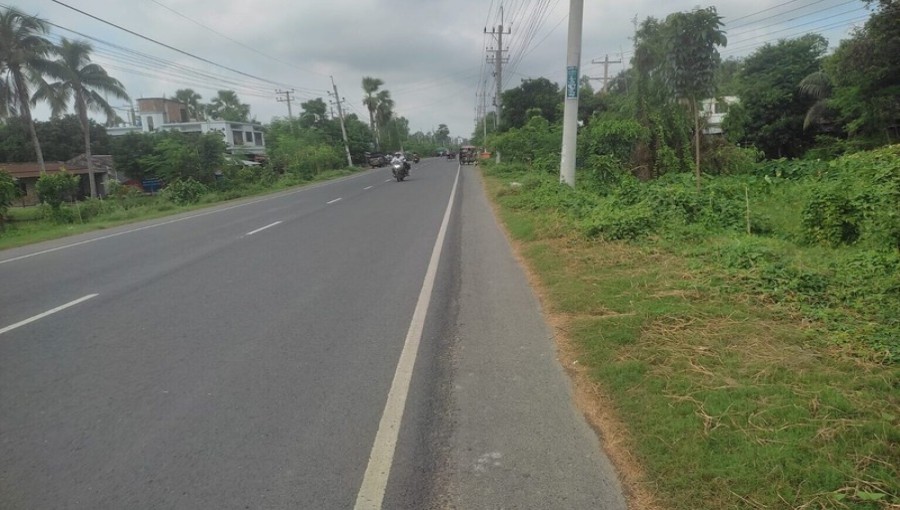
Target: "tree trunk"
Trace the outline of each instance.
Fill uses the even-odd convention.
[[[378,134],[377,129],[375,123],[374,114],[373,110],[369,109],[370,119],[370,127],[372,131],[374,139],[375,145],[375,150],[378,151],[380,150],[380,146]]]
[[[91,198],[97,198],[97,187],[93,167],[90,139],[90,127],[88,118],[86,105],[81,92],[77,90],[76,95],[76,105],[81,123],[85,147],[85,155],[87,164],[89,181]]]
[[[692,109],[694,118],[695,130],[695,168],[696,186],[698,193],[701,189],[700,157],[700,131],[699,114],[696,99],[692,97]]]
[[[16,92],[20,99],[21,115],[28,126],[32,143],[34,147],[41,175],[46,175],[46,169],[41,147],[37,135],[28,100],[27,88],[20,70],[18,68],[10,70],[14,77]]]

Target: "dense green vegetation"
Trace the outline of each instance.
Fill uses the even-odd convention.
[[[505,101],[501,127],[487,136],[488,149],[501,152],[503,164],[484,162],[488,185],[510,233],[537,277],[561,336],[574,344],[576,362],[607,398],[628,434],[627,444],[647,476],[628,486],[648,491],[667,508],[892,508],[900,503],[900,405],[896,381],[900,380],[900,146],[895,125],[900,117],[900,51],[882,51],[877,45],[897,49],[898,4],[874,1],[871,20],[829,55],[823,38],[815,34],[765,45],[746,58],[719,63],[717,54],[706,57],[712,65],[710,98],[737,94],[741,102],[726,116],[725,135],[700,137],[700,188],[697,184],[695,143],[699,131],[694,100],[676,80],[692,63],[675,55],[685,26],[713,26],[714,11],[696,10],[638,24],[632,67],[614,80],[605,95],[582,88],[591,112],[579,111],[577,186],[559,185],[560,96],[555,109],[543,105],[543,94],[529,100],[525,82]]]

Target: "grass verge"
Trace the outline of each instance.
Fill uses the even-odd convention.
[[[144,196],[122,202],[112,199],[91,201],[73,204],[63,204],[70,222],[52,221],[48,208],[44,206],[26,207],[14,207],[9,210],[7,221],[0,230],[0,250],[11,248],[136,222],[153,219],[204,208],[233,200],[268,194],[296,187],[300,187],[348,176],[368,168],[347,169],[324,171],[309,180],[283,178],[270,185],[260,185],[219,190],[203,195],[196,204],[178,205],[159,196]]]
[[[631,494],[632,508],[710,509],[815,508],[879,509],[900,508],[900,380],[897,366],[822,339],[827,328],[798,309],[766,298],[745,283],[740,274],[710,262],[707,250],[696,250],[694,243],[650,240],[639,243],[587,240],[564,214],[551,207],[523,206],[523,196],[510,184],[516,175],[487,175],[486,186],[517,249],[532,274],[558,336],[566,368],[583,375],[588,397],[586,413],[598,428]]]

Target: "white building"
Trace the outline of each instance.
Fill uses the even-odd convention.
[[[131,132],[148,133],[163,130],[171,130],[186,133],[203,133],[217,132],[222,135],[228,152],[233,153],[260,155],[265,154],[265,137],[260,124],[219,120],[189,120],[186,105],[178,101],[162,98],[137,98],[138,111],[133,114],[132,125],[107,128],[107,133],[111,136],[120,136]]]
[[[706,99],[701,101],[700,114],[705,121],[705,126],[703,133],[709,135],[719,135],[723,134],[722,123],[728,111],[730,106],[739,102],[739,98],[735,96],[723,96],[725,97]]]

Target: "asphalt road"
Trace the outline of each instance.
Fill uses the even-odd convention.
[[[570,391],[539,308],[488,207],[474,169],[431,158],[414,167],[409,181],[392,183],[388,169],[373,170],[338,181],[130,226],[0,252],[0,509],[67,508],[310,508],[624,508],[621,491],[594,435],[572,404]]]

